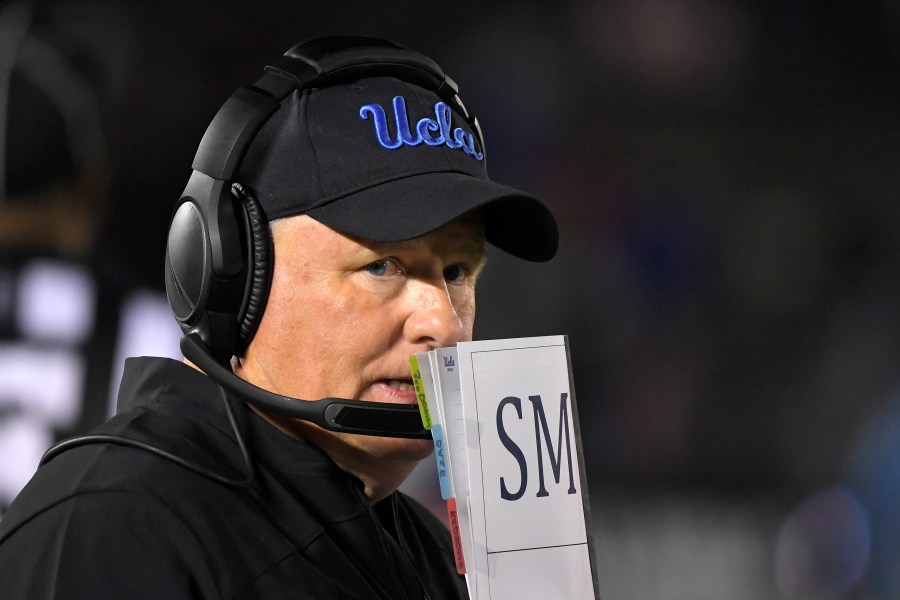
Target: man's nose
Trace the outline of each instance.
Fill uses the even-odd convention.
[[[455,306],[445,282],[442,280],[433,282],[418,281],[410,290],[410,313],[405,324],[405,334],[408,340],[415,344],[424,344],[431,348],[451,346],[464,339],[466,335],[466,326],[459,312],[460,307]]]

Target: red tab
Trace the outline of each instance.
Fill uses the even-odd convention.
[[[460,534],[458,517],[456,503],[456,499],[452,497],[447,500],[450,529],[457,572],[460,574],[466,574],[466,568],[463,549]]]

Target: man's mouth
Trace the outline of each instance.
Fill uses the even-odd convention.
[[[396,402],[413,404],[416,403],[416,394],[414,385],[410,379],[385,379],[380,381],[383,390],[386,395],[385,400],[389,402]]]
[[[410,381],[398,380],[388,380],[387,383],[389,386],[402,392],[414,391],[414,385]]]

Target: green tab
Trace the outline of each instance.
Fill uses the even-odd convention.
[[[416,355],[410,355],[409,361],[412,377],[416,392],[418,404],[423,425],[426,430],[431,430],[432,426],[432,422],[427,403],[425,391],[418,362]]]

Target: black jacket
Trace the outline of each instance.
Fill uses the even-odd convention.
[[[432,514],[406,495],[396,493],[374,506],[365,499],[359,481],[342,471],[322,452],[278,432],[238,402],[237,419],[247,441],[256,472],[252,485],[244,488],[219,483],[147,450],[111,443],[93,443],[67,450],[41,467],[0,523],[0,598],[9,599],[89,598],[94,599],[273,598],[466,598],[464,578],[456,574],[448,531]],[[248,473],[224,410],[222,391],[205,376],[174,360],[141,358],[128,360],[120,394],[120,413],[94,432],[142,441],[211,472],[238,481]]]

